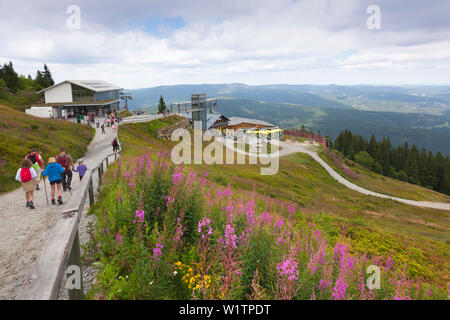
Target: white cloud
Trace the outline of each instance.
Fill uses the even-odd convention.
[[[365,7],[360,2],[351,0],[332,1],[328,0],[278,1],[197,1],[189,2],[151,1],[146,8],[152,12],[171,17],[182,17],[187,24],[168,32],[166,38],[159,38],[151,32],[115,26],[121,24],[118,16],[125,20],[152,18],[137,3],[109,2],[110,10],[103,12],[98,2],[81,2],[82,16],[82,28],[78,31],[66,30],[65,25],[65,6],[53,11],[46,3],[34,11],[31,5],[11,9],[21,11],[21,18],[14,14],[5,15],[0,13],[0,56],[3,61],[12,60],[20,73],[33,75],[46,62],[53,71],[56,80],[89,78],[106,80],[128,88],[132,88],[181,83],[202,83],[245,82],[249,84],[276,83],[418,83],[430,80],[434,83],[448,83],[450,76],[447,66],[450,56],[449,31],[440,29],[426,30],[415,28],[395,30],[389,28],[371,32],[365,28]]]

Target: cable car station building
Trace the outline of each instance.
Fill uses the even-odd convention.
[[[37,92],[45,94],[45,103],[32,106],[27,113],[33,114],[34,112],[38,116],[43,113],[38,108],[44,108],[49,111],[45,113],[45,117],[61,118],[62,117],[69,118],[81,114],[86,115],[92,113],[97,116],[103,116],[119,109],[119,98],[120,92],[123,88],[110,84],[104,81],[96,80],[67,80]]]

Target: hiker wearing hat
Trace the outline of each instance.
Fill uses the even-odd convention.
[[[36,190],[40,190],[39,186],[41,169],[44,167],[44,162],[41,156],[37,151],[37,149],[33,148],[30,153],[26,155],[25,159],[29,159],[32,163],[32,165],[36,172],[37,176],[36,180],[35,178],[36,184]]]
[[[35,181],[37,174],[35,170],[32,165],[32,162],[28,159],[24,159],[21,167],[17,172],[15,180],[22,183],[23,190],[25,191],[26,203],[26,207],[33,209],[35,208],[33,202],[35,185]]]
[[[84,164],[84,160],[82,159],[77,160],[78,166],[76,169],[72,169],[73,172],[78,172],[79,174],[80,182],[88,169],[86,165]]]
[[[42,173],[43,176],[48,176],[51,188],[51,198],[52,204],[56,204],[55,201],[55,185],[57,186],[58,196],[58,204],[63,204],[62,199],[62,191],[61,189],[62,175],[65,171],[65,169],[58,163],[54,157],[50,157],[52,158],[49,158],[48,164],[44,171]]]
[[[74,166],[72,158],[69,154],[66,154],[66,150],[63,146],[60,150],[60,154],[56,157],[56,161],[63,167],[65,171],[62,175],[62,181],[63,191],[70,190],[71,190],[72,173],[71,168],[72,167],[73,168]]]

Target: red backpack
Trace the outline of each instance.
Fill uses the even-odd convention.
[[[21,181],[24,183],[29,181],[33,179],[32,178],[31,172],[29,168],[22,168],[20,173]]]
[[[42,163],[40,159],[39,158],[39,154],[37,153],[32,153],[28,155],[27,158],[28,159],[33,163],[33,166],[37,161],[40,167],[41,165],[42,167]]]
[[[56,161],[57,159],[57,161],[65,170],[66,171],[70,171],[69,164],[66,158],[66,156],[62,157],[58,155]]]

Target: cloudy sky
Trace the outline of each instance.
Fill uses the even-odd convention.
[[[125,1],[75,0],[0,0],[0,63],[12,60],[18,73],[34,76],[38,68],[46,62],[53,72],[55,82],[67,79],[101,79],[130,89],[172,84],[229,83],[265,84],[278,83],[305,84],[450,84],[450,0],[196,0],[129,0]],[[374,13],[366,10],[373,4],[380,8],[380,29],[369,29],[366,22]],[[80,9],[79,29],[77,29],[77,15],[69,9],[72,4]]]

